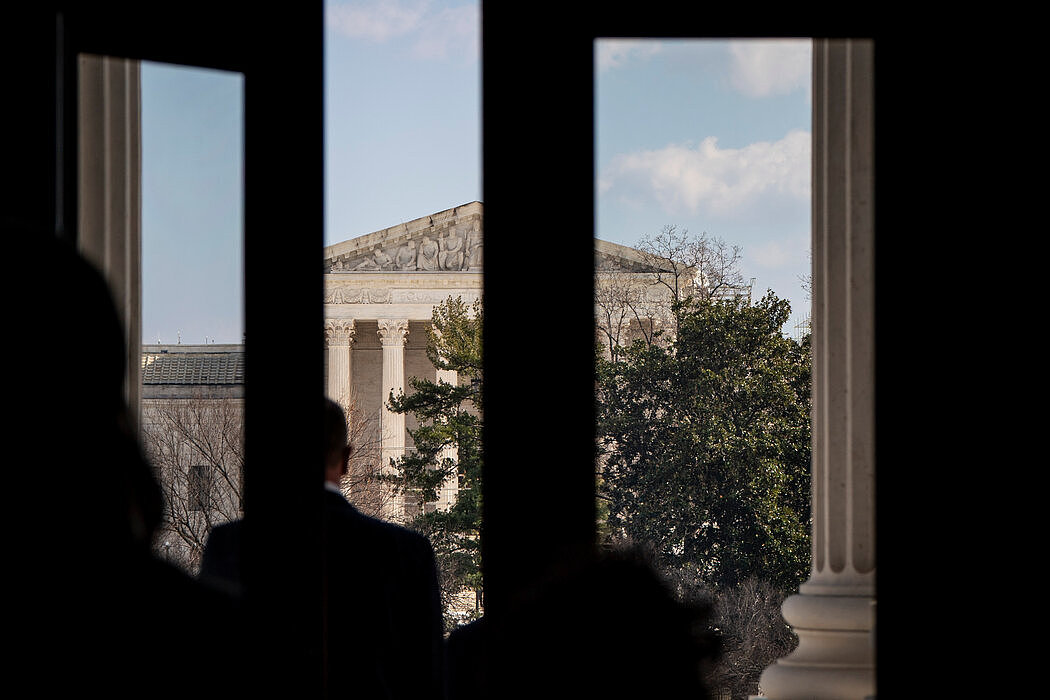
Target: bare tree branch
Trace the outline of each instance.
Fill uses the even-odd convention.
[[[161,556],[195,574],[199,568],[201,555],[211,529],[216,525],[242,516],[243,471],[244,463],[243,440],[243,400],[232,398],[208,398],[200,391],[186,399],[156,399],[143,401],[142,440],[145,451],[153,466],[164,495],[164,517],[154,542],[154,549]]]
[[[365,412],[355,390],[352,389],[343,406],[347,421],[348,439],[352,449],[348,471],[341,484],[344,495],[360,512],[373,517],[388,519],[400,497],[382,477],[381,447],[382,439],[380,430],[379,411]]]
[[[722,240],[704,233],[697,235],[673,225],[666,225],[657,234],[643,236],[634,250],[640,258],[621,269],[609,269],[599,266],[595,274],[595,310],[597,338],[612,360],[617,360],[621,348],[638,338],[649,345],[660,342],[662,330],[678,331],[674,306],[692,300],[707,301],[736,292],[746,286],[739,268],[741,250],[739,246],[729,246]]]

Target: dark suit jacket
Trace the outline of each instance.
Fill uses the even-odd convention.
[[[369,699],[438,698],[443,697],[442,618],[435,562],[432,547],[426,538],[405,528],[363,515],[338,494],[326,490],[324,503],[325,575],[330,693],[331,698],[356,697]],[[239,556],[240,521],[216,527],[211,533],[202,560],[201,577],[240,585]]]

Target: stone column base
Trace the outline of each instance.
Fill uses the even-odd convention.
[[[799,646],[791,653],[763,671],[760,680],[760,690],[771,700],[864,700],[875,696],[874,602],[869,596],[817,595],[799,593],[788,598],[783,605],[782,613],[799,637]]]

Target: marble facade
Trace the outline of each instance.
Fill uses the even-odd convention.
[[[455,372],[437,370],[426,357],[425,345],[434,307],[451,297],[461,297],[468,305],[480,298],[483,290],[483,204],[475,201],[326,247],[324,251],[324,301],[326,352],[326,389],[328,396],[345,406],[354,404],[356,414],[379,421],[381,438],[380,463],[386,466],[412,448],[406,430],[414,427],[411,416],[395,414],[386,408],[386,398],[403,390],[411,377],[454,383],[459,380]],[[667,309],[666,288],[655,281],[652,259],[629,247],[595,239],[595,259],[600,281],[637,290],[653,308]],[[447,508],[456,500],[456,484],[451,481],[441,491],[436,508]],[[387,514],[395,520],[405,519],[402,511]]]
[[[354,404],[354,414],[379,422],[381,465],[388,465],[412,447],[407,431],[414,427],[412,416],[393,413],[386,406],[387,397],[407,389],[410,377],[453,383],[460,381],[455,372],[437,370],[425,355],[426,339],[434,307],[451,297],[460,297],[470,305],[482,295],[482,203],[473,202],[329,246],[324,249],[324,301],[326,352],[326,389],[328,396],[345,407]],[[440,491],[436,508],[448,508],[456,501],[457,483],[451,478]],[[394,520],[406,519],[403,506],[398,503],[386,516]]]

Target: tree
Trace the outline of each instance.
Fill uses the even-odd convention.
[[[738,267],[741,251],[740,246],[731,246],[718,237],[709,236],[706,232],[694,236],[686,229],[679,230],[675,225],[666,225],[658,234],[642,236],[637,248],[654,272],[655,282],[667,288],[672,303],[680,303],[693,296],[702,300],[717,299],[743,286],[743,278]]]
[[[243,442],[243,400],[231,398],[211,398],[199,392],[189,397],[147,401],[143,405],[142,436],[143,448],[154,469],[164,497],[163,519],[155,538],[154,549],[161,556],[194,574],[199,570],[200,558],[212,526],[242,517],[242,482],[244,461]]]
[[[783,336],[780,330],[790,314],[789,304],[770,291],[756,304],[746,297],[687,296],[672,305],[676,331],[661,344],[637,340],[611,359],[597,352],[597,433],[601,450],[600,497],[607,502],[606,536],[650,546],[660,567],[668,572],[691,568],[711,588],[730,588],[752,577],[764,580],[785,591],[804,581],[809,569],[810,354],[808,336],[800,343]]]
[[[596,266],[595,303],[597,334],[610,358],[616,358],[620,350],[635,339],[640,339],[649,345],[667,340],[677,332],[675,306],[691,299],[704,301],[736,295],[745,290],[750,293],[739,270],[740,248],[706,233],[697,235],[669,224],[656,234],[643,236],[634,251],[639,258],[632,262],[600,260]]]
[[[759,694],[759,682],[762,671],[777,660],[786,656],[798,646],[798,638],[782,617],[781,610],[786,594],[764,581],[748,578],[733,588],[720,590],[711,596],[714,604],[714,621],[721,644],[721,655],[706,676],[710,687],[728,690],[733,698],[749,698]]]
[[[396,498],[382,476],[381,448],[382,444],[378,410],[366,413],[362,408],[355,391],[351,390],[346,400],[340,402],[346,418],[348,442],[353,448],[349,459],[347,472],[341,480],[340,487],[347,500],[361,512],[372,517],[383,518]]]
[[[408,431],[415,447],[393,465],[396,471],[393,481],[400,491],[414,496],[415,516],[410,526],[427,536],[435,549],[445,611],[453,610],[464,591],[473,592],[474,608],[467,616],[476,615],[480,611],[483,594],[480,553],[482,453],[482,340],[483,314],[480,299],[468,306],[461,298],[450,298],[434,308],[426,346],[427,356],[437,369],[457,372],[456,384],[417,378],[410,378],[411,393],[391,394],[388,406],[395,412],[413,414],[417,420],[417,427]],[[458,481],[458,498],[447,511],[430,507],[437,499],[437,489],[451,478]],[[454,626],[456,620],[447,612],[446,627]]]

